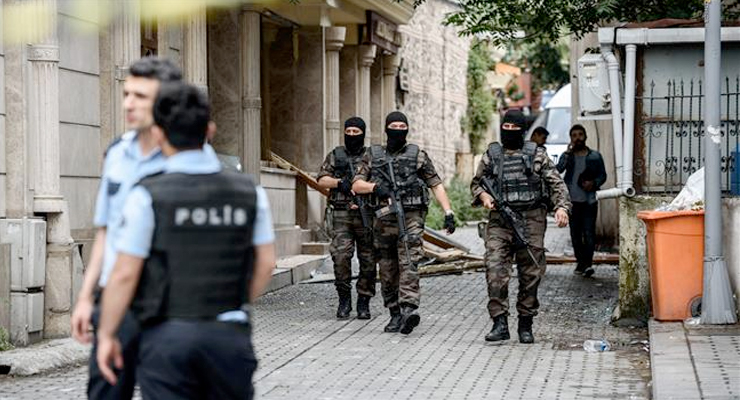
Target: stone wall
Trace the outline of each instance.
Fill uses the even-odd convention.
[[[402,65],[409,77],[409,92],[404,94],[400,100],[399,108],[408,115],[410,124],[409,141],[416,143],[426,150],[432,159],[441,177],[446,180],[452,178],[456,172],[456,154],[470,151],[468,137],[462,132],[461,121],[465,114],[467,103],[466,83],[468,52],[471,39],[459,37],[455,28],[443,25],[444,16],[457,8],[452,2],[443,0],[431,0],[418,7],[409,24],[401,27],[404,43],[398,54],[402,57]]]
[[[74,7],[68,2],[59,2],[58,31],[60,52],[59,73],[59,106],[61,155],[60,159],[61,191],[69,206],[69,217],[74,238],[89,239],[93,237],[92,219],[102,162],[103,150],[100,139],[101,122],[99,102],[100,96],[99,36],[88,33],[99,31],[97,13],[87,12]]]
[[[5,199],[6,187],[6,160],[5,153],[6,133],[5,121],[6,117],[5,96],[5,54],[2,31],[0,33],[0,218],[6,217],[6,203]],[[0,22],[3,17],[2,6],[0,6]]]
[[[323,79],[323,34],[321,28],[301,28],[298,32],[297,44],[298,48],[294,50],[293,32],[292,28],[280,28],[277,33],[275,41],[271,44],[269,57],[270,61],[269,70],[264,72],[269,74],[270,128],[271,146],[273,151],[307,171],[318,171],[323,159],[323,117],[324,113],[322,85]]]

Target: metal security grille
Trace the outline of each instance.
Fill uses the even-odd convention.
[[[680,191],[690,175],[704,165],[704,153],[703,155],[705,128],[703,119],[704,95],[701,79],[688,81],[672,79],[661,85],[651,81],[648,88],[649,96],[637,97],[637,105],[642,115],[636,135],[641,133],[642,143],[638,142],[639,153],[635,155],[635,177],[641,193],[672,195]],[[726,77],[722,85],[721,106],[721,156],[722,190],[725,195],[740,191],[740,180],[736,179],[736,164],[740,147],[740,75],[733,78]]]

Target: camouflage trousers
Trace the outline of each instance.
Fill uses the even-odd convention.
[[[358,294],[371,297],[375,295],[375,287],[377,271],[375,250],[373,246],[372,233],[364,229],[360,212],[356,210],[342,211],[336,210],[333,216],[333,222],[334,230],[330,250],[334,265],[335,285],[339,294],[347,294],[351,292],[351,283],[352,277],[351,264],[356,244],[360,268],[359,277],[356,284],[356,289]]]
[[[394,214],[375,219],[374,232],[375,245],[379,252],[379,264],[382,295],[385,307],[389,308],[397,306],[401,303],[407,303],[418,307],[420,298],[418,269],[413,265],[418,265],[423,255],[422,239],[426,211],[417,210],[404,212],[406,225],[410,260],[407,256],[404,244],[399,237],[398,217]]]
[[[509,315],[508,289],[513,262],[517,264],[517,274],[519,285],[516,308],[519,316],[535,316],[539,307],[539,302],[537,298],[538,287],[546,270],[546,260],[544,247],[544,234],[546,226],[546,210],[543,208],[521,212],[526,222],[526,229],[532,252],[538,263],[534,263],[526,248],[516,246],[513,232],[496,211],[490,212],[486,233],[486,252],[485,256],[486,276],[489,297],[488,308],[491,319],[501,314]]]

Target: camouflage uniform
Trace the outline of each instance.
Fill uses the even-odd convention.
[[[486,253],[485,257],[487,286],[489,295],[488,310],[491,318],[509,314],[508,288],[512,264],[516,262],[518,270],[519,288],[517,303],[518,316],[535,316],[539,307],[537,296],[538,287],[546,268],[546,261],[544,245],[544,234],[546,226],[546,204],[520,211],[526,222],[526,229],[532,252],[537,261],[536,265],[525,248],[516,248],[512,230],[495,210],[490,212],[486,233]],[[550,194],[550,199],[554,204],[555,209],[562,208],[570,213],[571,205],[566,186],[546,152],[541,148],[537,148],[532,161],[532,173],[539,175],[546,186],[543,191]],[[488,151],[482,157],[475,176],[471,183],[471,191],[474,199],[473,206],[481,205],[479,196],[484,190],[480,183],[492,164]],[[505,155],[524,154],[522,150],[506,150]]]
[[[334,208],[333,215],[333,230],[330,251],[334,265],[335,283],[338,293],[347,294],[351,292],[351,263],[355,250],[355,243],[360,266],[360,273],[356,285],[357,294],[371,297],[375,295],[376,269],[376,258],[371,231],[364,228],[361,214],[359,209],[350,209],[350,204],[356,205],[354,201],[332,191],[332,198],[339,201],[331,201]],[[337,148],[327,155],[318,175],[318,179],[327,176],[339,179],[343,178],[337,166],[336,154]],[[351,161],[350,165],[357,166],[364,152],[354,155],[345,152]],[[366,213],[370,218],[371,227],[373,213],[371,209]]]
[[[423,256],[422,239],[427,208],[427,203],[422,206],[404,206],[405,221],[407,232],[409,253],[410,259],[406,254],[404,243],[399,240],[399,230],[397,217],[395,213],[377,217],[374,224],[374,233],[375,245],[379,252],[379,261],[381,288],[385,307],[392,308],[404,303],[418,307],[420,299],[419,286],[419,276],[416,267]],[[419,150],[416,157],[415,170],[423,191],[443,183],[436,171],[431,160],[423,150]],[[379,182],[379,173],[372,170],[379,167],[374,165],[372,151],[367,151],[358,166],[354,180],[360,180]],[[404,148],[389,157],[396,157],[400,154],[404,153],[409,146],[416,146],[407,144]],[[385,203],[378,206],[385,207]]]

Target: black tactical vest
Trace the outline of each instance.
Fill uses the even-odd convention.
[[[494,181],[494,190],[498,191],[503,199],[513,208],[519,210],[526,210],[541,206],[543,201],[543,182],[539,173],[533,173],[533,163],[537,148],[535,142],[525,142],[522,149],[512,154],[507,154],[499,143],[495,142],[490,144],[487,153],[491,163],[487,172],[488,177]]]
[[[252,240],[256,209],[256,185],[246,175],[226,171],[206,175],[162,174],[146,178],[139,183],[151,194],[156,223],[150,255],[146,261],[131,309],[143,325],[169,318],[202,319],[214,319],[220,313],[239,309],[249,300],[248,285],[253,274],[254,252]]]
[[[353,178],[355,172],[354,170],[360,162],[366,149],[363,147],[362,151],[355,155],[349,153],[344,146],[340,146],[333,149],[334,163],[334,170],[333,177],[339,179],[343,179],[346,177]],[[336,187],[330,190],[329,201],[335,209],[342,210],[347,210],[353,199],[351,196],[347,196],[339,191]]]
[[[429,195],[427,187],[424,181],[418,176],[418,158],[420,150],[418,146],[413,144],[407,144],[400,153],[392,155],[388,154],[385,148],[379,145],[374,145],[371,147],[372,165],[370,176],[370,181],[384,186],[390,190],[392,189],[388,164],[390,162],[393,166],[396,183],[399,190],[400,201],[404,208],[413,209],[423,209],[427,208],[429,201]]]

